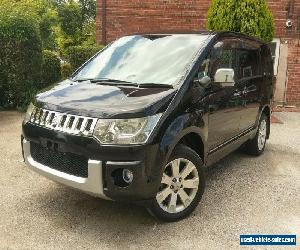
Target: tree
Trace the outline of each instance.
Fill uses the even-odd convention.
[[[78,32],[82,31],[83,23],[80,6],[76,3],[72,1],[73,2],[64,3],[59,6],[58,11],[59,18],[60,20],[61,28],[65,35],[70,36],[75,36]]]
[[[274,22],[272,14],[267,5],[266,0],[213,0],[210,8],[208,12],[208,18],[207,25],[208,29],[218,31],[230,31],[239,32],[254,36],[259,38],[266,42],[272,41],[274,34],[275,27],[274,26]]]
[[[67,50],[66,49],[71,46],[86,45],[94,45],[96,42],[96,26],[95,22],[96,14],[96,0],[53,0],[56,2],[54,4],[58,10],[58,14],[60,22],[59,28],[56,31],[58,39],[57,40],[61,51]]]
[[[44,50],[55,50],[57,47],[56,39],[55,28],[58,24],[58,17],[57,12],[54,7],[54,6],[49,3],[45,0],[41,1],[40,0],[40,4],[39,9],[37,9],[38,16],[40,17],[39,25],[41,37],[43,45]]]
[[[84,22],[86,22],[90,21],[94,22],[96,18],[96,1],[94,0],[78,0],[81,10],[82,18]]]
[[[96,17],[96,0],[47,0],[49,1],[57,8],[59,8],[67,4],[78,4],[80,8],[82,17],[82,20],[85,21],[89,20],[94,21]]]
[[[12,11],[18,15],[26,16],[36,21],[37,21],[39,27],[42,43],[44,49],[52,49],[52,50],[56,48],[55,36],[54,31],[54,26],[57,25],[57,14],[55,9],[51,1],[52,0],[0,0],[0,10],[5,11]]]
[[[0,106],[24,107],[26,106],[39,87],[41,71],[42,57],[42,43],[40,35],[39,26],[37,20],[28,15],[19,11],[18,9],[9,8],[9,6],[3,6],[0,10]]]

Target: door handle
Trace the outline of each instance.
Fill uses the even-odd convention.
[[[247,94],[248,93],[257,91],[257,89],[255,85],[251,85],[251,86],[247,88],[245,86],[244,93],[245,94]]]
[[[233,94],[234,97],[240,97],[241,96],[243,92],[241,91],[235,91]]]

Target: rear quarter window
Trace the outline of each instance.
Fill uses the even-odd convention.
[[[260,71],[259,62],[259,51],[254,49],[241,49],[239,50],[238,51],[238,75],[240,79],[244,78],[253,77],[259,75]]]
[[[237,75],[238,79],[248,78],[251,77],[255,77],[261,75],[262,73],[260,62],[260,47],[256,42],[252,42],[247,40],[241,40],[240,46],[237,50]]]
[[[268,76],[272,76],[274,75],[273,68],[273,64],[272,55],[270,49],[267,45],[263,45],[262,47],[261,45],[261,66],[263,70],[263,74]]]

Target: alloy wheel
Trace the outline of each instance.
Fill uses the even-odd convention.
[[[184,210],[191,204],[195,197],[197,193],[199,186],[199,178],[198,171],[195,165],[191,161],[181,158],[176,159],[167,164],[164,170],[160,190],[156,196],[156,200],[159,205],[165,212],[172,213],[176,213],[180,212]]]
[[[258,134],[258,149],[261,150],[263,149],[266,141],[267,131],[267,125],[266,120],[262,120],[259,127]]]

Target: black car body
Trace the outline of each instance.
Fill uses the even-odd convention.
[[[195,208],[192,200],[185,204],[181,196],[177,203],[183,202],[178,213],[172,208],[170,214],[166,209],[159,212],[159,206],[153,209],[153,204],[162,184],[162,177],[174,150],[180,155],[179,145],[183,145],[193,152],[198,159],[190,159],[198,169],[196,175],[201,181],[194,196],[200,201],[204,188],[201,169],[211,165],[244,144],[249,153],[259,155],[264,149],[265,141],[269,136],[272,93],[273,65],[268,45],[256,39],[242,34],[227,32],[214,33],[201,32],[186,34],[145,34],[125,37],[126,42],[113,43],[101,51],[76,71],[72,77],[48,91],[38,95],[23,124],[22,144],[25,161],[31,168],[53,180],[106,199],[144,202],[156,216],[168,220],[174,220],[184,217]],[[152,128],[140,135],[138,131],[133,139],[124,132],[123,138],[114,129],[123,129],[123,120],[129,133],[150,122],[142,119],[151,116]],[[100,76],[88,74],[97,70],[97,63],[102,65]],[[149,51],[143,59],[143,52],[147,48],[159,51],[153,56]],[[265,130],[259,130],[261,119],[265,120]],[[102,143],[116,140],[123,141],[122,143]],[[154,64],[158,64],[159,68],[153,72]],[[178,155],[178,159],[189,158],[188,154],[184,157]],[[71,127],[65,128],[66,122],[71,123]],[[101,58],[102,52],[110,55]],[[185,56],[189,59],[183,64]],[[98,138],[94,135],[100,130]],[[164,52],[169,54],[164,59]],[[180,68],[177,74],[176,65]],[[99,119],[104,123],[99,125]],[[261,132],[265,137],[259,137]]]

